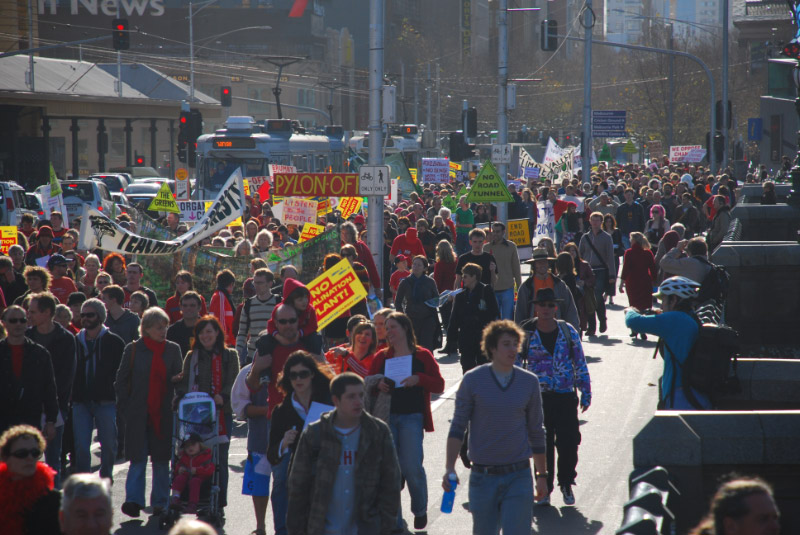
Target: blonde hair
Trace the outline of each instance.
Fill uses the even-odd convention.
[[[640,244],[643,249],[647,250],[651,250],[651,245],[645,235],[639,232],[630,232],[630,239],[632,243],[636,243]]]

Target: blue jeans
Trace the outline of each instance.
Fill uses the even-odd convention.
[[[414,516],[421,516],[427,513],[428,498],[427,479],[423,464],[423,447],[424,429],[422,412],[412,414],[391,414],[389,423],[398,457],[402,476],[405,480],[411,497],[411,509]],[[398,527],[402,527],[402,511],[398,511]]]
[[[286,525],[288,510],[288,469],[291,455],[285,454],[278,465],[272,467],[272,473],[273,483],[271,499],[273,514],[273,522],[275,535],[286,535],[287,531]]]
[[[469,241],[469,235],[465,233],[457,233],[456,240],[456,251],[457,255],[460,255],[470,251],[471,247]]]
[[[609,285],[609,273],[607,269],[603,268],[592,268],[596,277],[596,281],[594,289],[597,304],[595,313],[597,318],[602,322],[606,322],[606,309],[604,295]],[[594,330],[596,323],[594,315],[588,319],[590,330]]]
[[[116,407],[114,401],[98,402],[78,402],[73,404],[73,416],[72,420],[75,446],[75,473],[91,473],[91,444],[92,430],[97,427],[101,448],[101,457],[100,476],[106,478],[112,477],[117,451]]]
[[[495,291],[500,313],[500,319],[506,319],[513,320],[514,306],[514,288],[510,288],[505,290]]]
[[[137,503],[140,507],[145,508],[145,475],[148,452],[147,438],[145,437],[143,444],[143,451],[140,452],[140,456],[144,456],[145,460],[137,462],[131,462],[129,468],[125,485],[126,496],[125,501]],[[150,497],[151,506],[167,508],[171,484],[170,478],[169,461],[152,461],[152,485]]]
[[[527,535],[531,534],[533,495],[533,482],[531,469],[527,468],[510,474],[494,475],[471,472],[469,482],[469,506],[473,519],[473,535],[498,534],[501,528],[503,535]]]
[[[631,244],[629,235],[623,233],[622,236],[622,241],[623,249],[626,250],[631,248]]]
[[[47,464],[56,472],[54,480],[55,488],[60,490],[61,486],[61,457],[62,443],[64,432],[64,425],[56,427],[56,435],[53,440],[48,441],[45,453],[45,459]]]

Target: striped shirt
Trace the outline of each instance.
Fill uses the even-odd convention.
[[[448,436],[462,440],[468,424],[470,428],[468,450],[472,462],[483,465],[505,465],[525,461],[534,453],[545,453],[545,436],[540,388],[537,376],[521,368],[515,366],[508,384],[502,387],[489,364],[484,364],[473,369],[464,375],[456,396],[455,410]]]
[[[259,334],[267,328],[267,324],[278,301],[277,296],[272,295],[265,301],[261,301],[256,295],[249,299],[250,305],[245,301],[241,314],[239,324],[239,328],[236,340],[236,348],[239,355],[241,366],[252,361],[254,355]]]

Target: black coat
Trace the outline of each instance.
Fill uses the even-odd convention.
[[[483,328],[491,322],[500,318],[499,307],[492,287],[478,281],[475,288],[471,293],[466,287],[455,297],[447,333],[447,340],[458,340],[459,352],[472,354],[480,351],[480,344]]]
[[[14,425],[26,424],[40,429],[41,423],[41,414],[45,413],[47,422],[56,422],[59,409],[56,385],[51,358],[47,350],[25,337],[23,362],[21,378],[17,379],[13,372],[11,350],[7,339],[0,340],[0,433]]]
[[[63,418],[68,414],[76,366],[76,356],[75,337],[60,324],[54,323],[54,334],[45,348],[50,355],[56,382],[59,405]],[[33,339],[30,335],[36,327],[30,327],[25,335]]]
[[[76,338],[77,350],[77,370],[74,383],[73,402],[87,402],[116,401],[116,396],[114,385],[125,346],[123,339],[109,330],[100,338],[99,359],[96,363],[94,387],[89,391],[86,384],[86,370],[90,355],[86,354],[83,344]]]
[[[300,432],[303,431],[305,423],[295,409],[292,402],[291,396],[286,396],[280,405],[274,409],[271,419],[267,457],[270,463],[274,466],[280,463],[281,459],[280,450],[280,444],[285,433],[294,427]],[[327,388],[322,392],[316,392],[312,397],[312,402],[316,402],[328,405],[332,405],[330,394]],[[293,456],[300,438],[299,433],[294,442],[289,448],[289,455]]]

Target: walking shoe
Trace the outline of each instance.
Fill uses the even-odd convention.
[[[641,333],[640,335],[642,340],[645,341],[649,340],[648,339],[646,334],[645,333]]]
[[[595,329],[590,327],[585,333],[587,337],[595,337],[596,334]]]
[[[570,505],[570,506],[575,504],[575,498],[573,493],[571,489],[571,485],[561,485],[560,488],[562,493],[564,505]]]
[[[134,518],[140,516],[141,508],[137,503],[133,502],[124,502],[121,507],[122,512],[126,515]]]
[[[548,494],[543,498],[539,500],[534,500],[534,504],[538,506],[549,506],[550,504],[550,495]]]
[[[417,530],[421,530],[425,528],[427,524],[427,514],[422,514],[424,515],[414,517],[414,529]]]
[[[599,322],[599,332],[601,333],[605,333],[607,330],[607,323],[606,319],[601,319]]]

